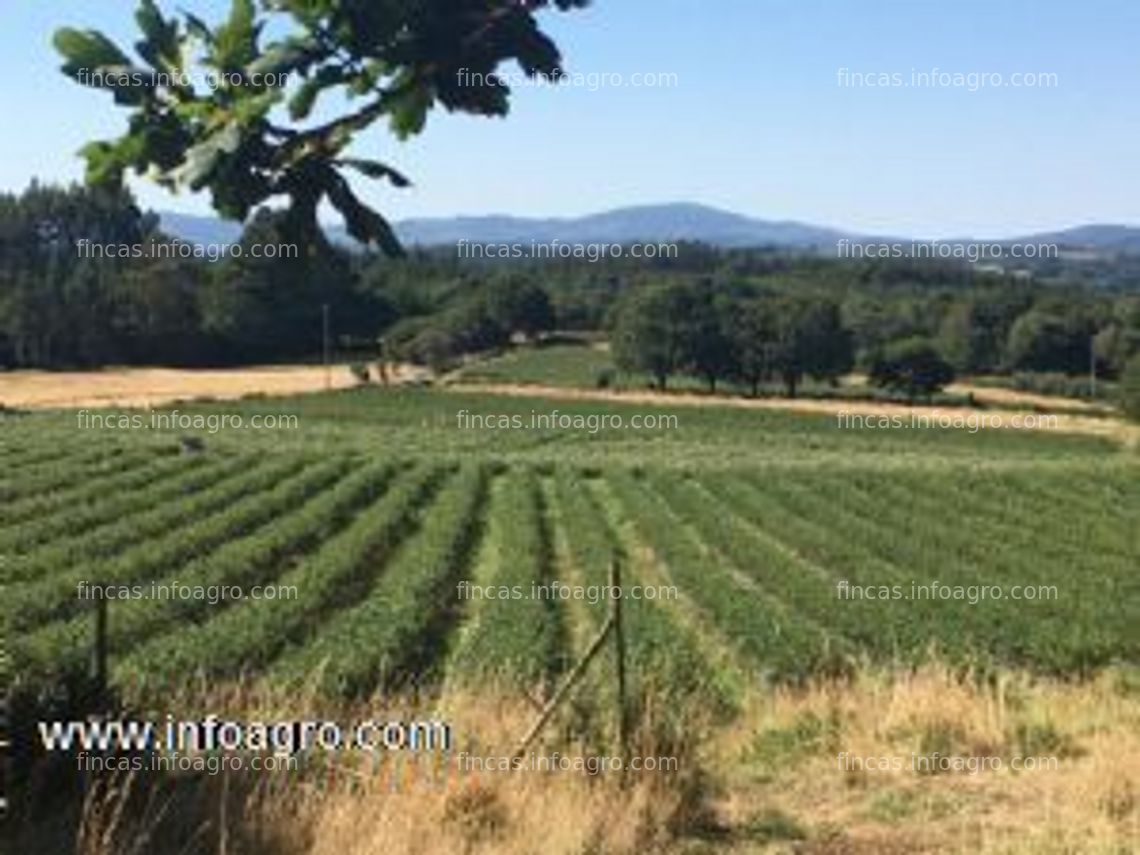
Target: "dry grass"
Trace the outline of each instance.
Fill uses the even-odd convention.
[[[288,395],[319,390],[325,388],[326,376],[322,366],[281,366],[232,369],[200,369],[126,368],[87,372],[16,371],[0,374],[0,399],[6,406],[23,409],[119,407],[147,407],[195,397],[209,397],[225,400],[237,399],[249,394]],[[356,381],[346,366],[334,366],[329,374],[332,388],[350,388]]]
[[[209,711],[239,719],[436,717],[451,723],[456,741],[448,761],[391,755],[378,767],[358,756],[337,755],[336,774],[311,761],[296,772],[161,778],[146,772],[105,781],[86,794],[77,851],[81,855],[132,853],[271,853],[275,855],[372,855],[376,853],[557,853],[675,853],[788,851],[814,853],[1120,853],[1134,851],[1140,839],[1140,690],[1135,672],[1107,672],[1093,682],[1040,681],[1012,672],[984,681],[934,664],[915,672],[861,671],[853,680],[753,694],[734,723],[712,731],[695,711],[683,736],[656,716],[636,734],[635,754],[678,757],[679,771],[622,775],[565,771],[464,771],[458,752],[507,757],[536,714],[532,705],[486,686],[478,695],[391,698],[344,705],[246,688],[162,695],[158,706],[188,718]],[[907,766],[912,753],[1002,758],[1001,770],[921,774]],[[615,751],[586,743],[557,720],[532,752],[573,757]],[[901,757],[904,768],[890,771],[843,769],[837,756],[842,752],[861,757]],[[1015,772],[1008,767],[1014,756],[1057,757],[1056,768]]]
[[[1121,853],[1140,847],[1140,693],[1122,684],[1121,673],[1108,672],[1092,683],[1035,681],[1026,676],[1006,674],[991,682],[967,678],[934,664],[914,674],[890,675],[863,672],[849,685],[828,683],[758,699],[719,746],[720,759],[713,767],[732,770],[724,809],[734,827],[749,827],[760,809],[793,819],[809,838],[802,852]],[[981,768],[931,774],[912,767],[912,755],[931,757],[937,750],[942,756],[1001,759]],[[852,757],[894,760],[902,769],[883,771],[839,757],[843,751]],[[1012,771],[1013,758],[1045,757],[1050,767],[1029,771]]]
[[[973,408],[840,399],[710,397],[700,393],[591,389],[523,384],[491,383],[462,383],[443,387],[454,392],[504,395],[511,397],[539,397],[558,400],[592,401],[665,406],[727,407],[754,410],[776,410],[824,415],[875,416],[897,416],[908,422],[912,417],[947,423],[983,412]],[[1131,448],[1140,444],[1140,427],[1117,418],[1080,415],[1064,412],[1044,414],[1030,409],[1001,411],[985,411],[987,418],[998,421],[979,425],[985,429],[1051,431],[1104,437]]]
[[[315,808],[310,821],[315,843],[311,855],[367,855],[380,852],[471,853],[630,853],[668,851],[679,835],[706,832],[711,819],[708,801],[711,791],[697,748],[704,730],[693,717],[693,729],[680,741],[663,722],[645,723],[633,740],[634,754],[677,758],[677,771],[632,773],[626,777],[616,773],[529,769],[457,773],[443,787],[412,789],[393,799],[390,787],[366,789],[348,797],[336,796]],[[493,691],[479,696],[450,694],[443,715],[468,736],[475,735],[474,753],[486,757],[507,758],[537,713],[530,704],[487,699],[503,695]],[[526,753],[546,759],[556,753],[569,758],[616,755],[616,748],[589,745],[562,732],[557,724]]]
[[[1113,407],[1103,402],[1056,395],[1048,395],[1004,387],[976,385],[968,382],[956,382],[946,386],[945,391],[950,394],[973,395],[975,400],[982,404],[990,404],[1002,406],[1017,406],[1048,411],[1059,409],[1074,411],[1084,411],[1094,414],[1112,413]]]
[[[145,772],[107,777],[87,793],[80,821],[78,855],[111,855],[119,853],[273,853],[277,855],[353,855],[357,853],[571,853],[597,851],[623,853],[666,851],[679,832],[701,829],[708,819],[705,779],[695,748],[705,730],[691,730],[692,740],[676,740],[676,731],[649,721],[635,737],[634,753],[678,758],[678,771],[630,774],[534,768],[509,771],[472,767],[461,752],[498,763],[512,755],[518,740],[537,716],[533,705],[490,687],[478,695],[453,692],[444,697],[375,698],[366,703],[332,703],[311,695],[289,697],[251,685],[202,693],[197,687],[151,695],[154,704],[137,706],[143,716],[161,721],[167,710],[184,719],[199,719],[208,712],[239,720],[323,719],[350,722],[371,718],[444,720],[453,727],[454,741],[450,754],[421,755],[390,753],[377,762],[363,752],[347,752],[303,761],[299,771],[175,776]],[[612,756],[617,752],[570,736],[557,722],[526,753],[525,758]]]
[[[0,403],[11,408],[28,409],[123,407],[152,407],[176,401],[204,397],[232,401],[248,395],[287,396],[326,389],[326,373],[324,367],[301,365],[234,368],[228,369],[118,368],[79,372],[17,371],[0,373]],[[358,383],[347,365],[333,365],[328,375],[328,386],[334,389],[350,388]],[[422,379],[426,372],[411,366],[395,365],[389,367],[390,381],[400,383]]]

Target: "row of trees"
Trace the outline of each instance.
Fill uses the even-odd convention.
[[[648,373],[663,390],[672,374],[690,374],[703,378],[714,392],[719,380],[730,380],[749,386],[754,394],[762,381],[778,376],[793,397],[803,375],[834,381],[853,367],[853,349],[850,333],[842,326],[839,307],[832,302],[804,300],[793,297],[739,297],[718,292],[709,282],[652,287],[634,293],[618,307],[613,319],[611,344],[616,364],[624,370]]]
[[[797,296],[761,288],[724,288],[705,279],[647,287],[630,292],[615,307],[610,326],[614,357],[620,369],[649,374],[662,389],[675,374],[701,377],[713,391],[722,379],[744,386],[755,395],[761,382],[780,380],[791,397],[804,376],[832,383],[855,366],[867,372],[871,383],[900,390],[911,396],[928,395],[950,382],[958,374],[1021,372],[1123,378],[1126,365],[1140,358],[1140,300],[1131,295],[1106,304],[1050,294],[1035,299],[1023,294],[985,292],[927,307],[932,316],[907,324],[906,312],[926,305],[921,301],[870,302],[863,294],[842,302],[821,294]]]
[[[659,389],[665,389],[671,376],[682,374],[701,377],[713,393],[722,379],[745,386],[755,397],[762,383],[778,379],[793,398],[804,377],[834,383],[856,365],[853,333],[843,324],[841,306],[828,299],[724,293],[706,281],[644,289],[630,295],[613,314],[611,345],[616,364],[621,370],[650,374]],[[928,395],[954,379],[954,370],[927,339],[913,338],[890,343],[871,358],[870,378],[873,383],[906,392],[909,396]]]

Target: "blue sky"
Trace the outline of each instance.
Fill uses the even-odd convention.
[[[1136,0],[702,0],[596,0],[589,10],[544,16],[573,73],[663,73],[677,76],[673,87],[548,87],[519,89],[506,121],[434,112],[423,135],[400,144],[378,125],[361,138],[356,153],[390,161],[416,182],[410,191],[358,182],[359,191],[390,217],[466,214],[575,215],[632,204],[692,200],[768,219],[794,219],[868,232],[934,237],[969,235],[996,237],[1096,221],[1140,225],[1140,6]],[[54,180],[78,179],[83,165],[74,153],[88,139],[118,135],[127,116],[105,94],[80,87],[62,76],[49,37],[61,25],[97,27],[126,46],[134,39],[130,0],[5,0],[0,20],[0,68],[3,72],[6,121],[0,189],[21,190],[33,176]],[[1055,74],[1054,86],[861,88],[839,85],[839,69],[855,73],[946,72]],[[171,197],[141,180],[133,185],[147,207],[208,214],[206,196]],[[180,0],[176,5],[213,19],[225,12],[229,0]]]

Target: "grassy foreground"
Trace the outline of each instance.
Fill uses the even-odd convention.
[[[633,773],[532,770],[481,772],[464,767],[461,755],[390,755],[377,762],[303,758],[298,771],[171,775],[151,772],[91,776],[86,794],[39,793],[56,811],[52,821],[24,827],[14,841],[19,851],[71,851],[68,828],[78,827],[80,855],[122,853],[253,852],[271,855],[364,855],[377,852],[470,853],[640,853],[786,852],[813,853],[1122,853],[1130,851],[1140,830],[1140,684],[1136,671],[1115,670],[1077,685],[1008,672],[981,681],[934,663],[910,673],[865,670],[842,682],[824,679],[799,688],[749,693],[741,712],[728,726],[712,727],[699,707],[687,711],[685,729],[665,740],[660,723],[643,725],[633,742],[636,754],[677,758],[676,770]],[[380,710],[431,709],[455,723],[465,750],[487,757],[506,755],[535,712],[507,695],[462,692],[435,698],[375,698],[355,706],[334,706],[314,695],[286,698],[267,689],[248,687],[166,698],[163,708],[254,718],[301,710],[311,717],[374,715]],[[531,748],[537,756],[590,757],[591,746],[565,733],[553,733]],[[911,757],[989,758],[969,767],[933,773],[910,769]],[[900,770],[852,769],[851,757],[899,760]]]

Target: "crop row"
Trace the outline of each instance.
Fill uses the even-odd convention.
[[[345,462],[339,459],[306,466],[295,460],[286,460],[248,473],[236,482],[227,482],[194,498],[205,504],[208,492],[210,514],[201,519],[188,518],[187,524],[169,536],[147,541],[108,560],[58,572],[41,581],[15,587],[8,596],[16,628],[26,628],[74,613],[83,602],[76,597],[79,583],[85,581],[95,585],[129,585],[170,574],[183,564],[252,529],[272,522],[280,513],[337,479],[344,472]],[[160,510],[170,513],[170,506]]]
[[[117,665],[116,676],[141,680],[178,681],[199,672],[214,676],[259,670],[290,644],[300,643],[320,628],[320,617],[358,597],[390,553],[407,534],[419,509],[447,474],[446,470],[424,466],[400,474],[382,496],[357,514],[351,523],[275,580],[280,587],[295,587],[300,594],[296,599],[246,600],[197,625],[180,627],[141,646]]]
[[[289,508],[269,526],[264,526],[252,534],[228,542],[212,552],[190,562],[179,570],[177,582],[190,586],[240,586],[244,592],[273,579],[286,560],[295,558],[332,536],[353,518],[363,504],[368,504],[381,494],[394,475],[394,467],[389,464],[371,464],[354,471],[337,483],[300,504]],[[207,599],[127,599],[113,604],[109,622],[108,646],[112,653],[141,644],[160,630],[199,618],[210,609],[225,609],[229,603],[212,603]],[[69,621],[52,623],[31,634],[20,645],[31,661],[47,667],[53,661],[66,667],[82,658],[84,640],[89,634],[90,619],[84,614]]]
[[[1057,585],[1058,597],[1027,602],[1007,598],[971,603],[961,600],[906,600],[891,602],[892,623],[914,627],[920,635],[915,644],[937,643],[941,648],[1016,660],[1053,670],[1091,667],[1121,653],[1136,656],[1136,639],[1128,613],[1136,599],[1128,593],[1127,565],[1093,539],[1083,557],[1050,542],[1048,518],[1034,523],[1012,497],[992,499],[987,493],[998,489],[977,483],[971,491],[949,476],[934,478],[924,484],[867,473],[844,479],[822,472],[809,481],[769,487],[768,504],[817,520],[814,549],[826,548],[822,543],[854,544],[878,556],[887,556],[915,582],[967,586]],[[873,627],[865,601],[836,604]],[[1036,542],[1026,540],[1021,530],[1031,524],[1042,529]],[[795,540],[796,531],[780,528],[781,536]],[[729,498],[739,509],[746,506],[735,494]],[[796,549],[809,548],[797,540]],[[1058,517],[1053,528],[1064,525]]]
[[[362,602],[335,615],[307,645],[290,652],[271,667],[269,680],[292,684],[316,682],[322,690],[348,696],[367,694],[378,688],[419,681],[443,651],[452,615],[455,585],[464,571],[477,534],[480,509],[484,503],[489,472],[486,466],[467,466],[442,490],[423,519],[420,529],[392,556],[380,578]]]
[[[11,475],[0,482],[0,501],[12,509],[14,519],[21,518],[21,502],[34,501],[47,494],[57,491],[79,491],[88,481],[130,469],[155,456],[155,451],[151,449],[101,445],[93,449],[87,449],[76,455],[34,466],[31,475],[20,472]],[[173,450],[164,450],[169,454]]]
[[[200,465],[202,458],[167,454],[157,455],[141,453],[122,459],[122,466],[101,477],[86,477],[82,471],[73,472],[73,482],[60,489],[39,493],[6,503],[4,518],[0,520],[0,537],[10,537],[13,531],[33,522],[41,523],[56,514],[69,518],[77,512],[91,512],[107,498],[119,491],[128,491],[155,479],[163,477],[163,473]]]
[[[1076,478],[1067,473],[1012,471],[998,479],[967,471],[954,479],[958,494],[965,492],[993,503],[999,493],[1004,507],[1012,505],[1022,512],[1022,524],[1028,533],[1082,549],[1088,548],[1090,540],[1096,543],[1098,554],[1125,555],[1134,561],[1137,553],[1137,544],[1131,526],[1140,503],[1140,481],[1122,468],[1117,471],[1098,472],[1095,478]],[[913,487],[914,479],[907,478],[902,482]],[[975,508],[974,500],[967,504]]]
[[[464,589],[473,595],[459,604],[472,616],[465,622],[462,641],[449,666],[449,672],[471,683],[499,677],[530,686],[548,682],[562,668],[558,602],[532,596],[532,587],[550,583],[551,543],[544,519],[544,508],[536,474],[528,467],[515,467],[495,480],[490,491],[486,544],[490,559],[487,577],[468,580],[476,587]],[[486,589],[491,596],[484,599],[479,592]]]
[[[694,631],[676,618],[680,602],[622,597],[623,623],[628,659],[627,672],[635,698],[651,694],[668,697],[671,705],[698,699],[710,710],[728,710],[736,702],[737,686],[724,669],[704,655]],[[665,580],[638,575],[639,563],[630,557],[644,552],[636,540],[627,546],[619,533],[622,511],[601,481],[584,477],[566,468],[553,477],[556,513],[566,530],[570,556],[584,585],[608,585],[610,564],[615,557],[623,564],[622,594],[630,594],[633,585],[663,584]],[[601,624],[612,604],[605,600],[589,608],[594,628]],[[600,665],[605,682],[612,686],[613,660],[606,650]]]
[[[61,466],[73,466],[80,462],[99,458],[110,452],[111,444],[95,447],[68,442],[62,437],[47,439],[37,434],[28,445],[18,444],[5,445],[0,463],[3,467],[3,477],[0,481],[0,489],[35,470]],[[6,420],[0,422],[6,432],[17,430],[16,424]]]
[[[830,572],[832,581],[823,596],[790,596],[790,603],[814,619],[840,628],[862,648],[881,658],[922,657],[933,645],[945,653],[962,653],[980,627],[977,606],[918,599],[842,599],[836,584],[842,580],[877,590],[897,584],[906,595],[912,580],[936,579],[963,584],[979,583],[974,562],[963,565],[960,552],[955,547],[944,553],[925,536],[916,537],[913,504],[886,492],[897,487],[889,477],[878,482],[870,505],[875,513],[860,517],[842,496],[855,488],[850,484],[823,493],[806,482],[789,479],[758,484],[727,478],[710,482],[710,490],[769,537],[778,538],[790,552],[809,557]],[[906,508],[911,525],[885,524],[888,507]],[[941,531],[946,522],[938,519],[933,527]],[[932,568],[939,561],[945,562],[941,572]]]
[[[738,540],[716,543],[727,550],[752,578],[806,620],[832,629],[861,649],[889,657],[899,650],[912,650],[923,646],[923,624],[878,598],[854,606],[840,601],[839,583],[845,581],[853,585],[883,586],[908,582],[907,569],[867,549],[859,538],[837,530],[826,517],[801,511],[794,502],[782,499],[784,486],[797,484],[796,479],[768,479],[762,482],[729,476],[701,478],[700,488],[704,502],[723,524],[739,531]],[[818,496],[818,503],[833,506],[830,497]],[[841,511],[832,508],[832,517]]]
[[[789,548],[783,538],[784,527],[805,524],[795,517],[784,519],[766,530],[753,525],[739,514],[734,501],[724,503],[704,485],[708,478],[684,477],[670,473],[662,473],[648,479],[661,495],[677,519],[689,526],[710,554],[710,559],[729,569],[754,599],[763,599],[783,614],[785,621],[795,629],[823,639],[830,654],[849,655],[854,652],[853,640],[864,642],[871,638],[863,622],[837,620],[832,612],[837,580],[851,570],[849,561],[834,567],[810,551]],[[884,565],[887,572],[893,571],[889,565]]]
[[[27,508],[22,524],[6,526],[0,533],[0,551],[25,552],[36,545],[64,538],[79,537],[108,523],[176,497],[182,491],[193,491],[219,478],[236,462],[231,458],[208,458],[196,456],[162,457],[144,465],[91,482],[75,493],[55,493],[44,496]]]
[[[665,500],[642,479],[621,471],[606,479],[629,517],[680,586],[708,616],[710,624],[771,678],[803,677],[840,664],[835,656],[847,653],[846,643],[818,627],[806,625],[804,619],[784,604],[743,588],[731,569]],[[792,572],[803,572],[793,566]]]
[[[42,585],[41,590],[50,590],[53,577],[82,565],[91,573],[104,577],[107,562],[147,555],[177,536],[180,528],[223,510],[242,497],[271,486],[281,478],[297,470],[298,464],[292,460],[259,459],[251,455],[236,455],[219,469],[212,466],[196,469],[176,481],[188,480],[183,496],[153,505],[133,515],[128,514],[95,529],[55,539],[39,545],[11,561],[0,578],[17,585],[16,591],[27,590],[29,585]]]

